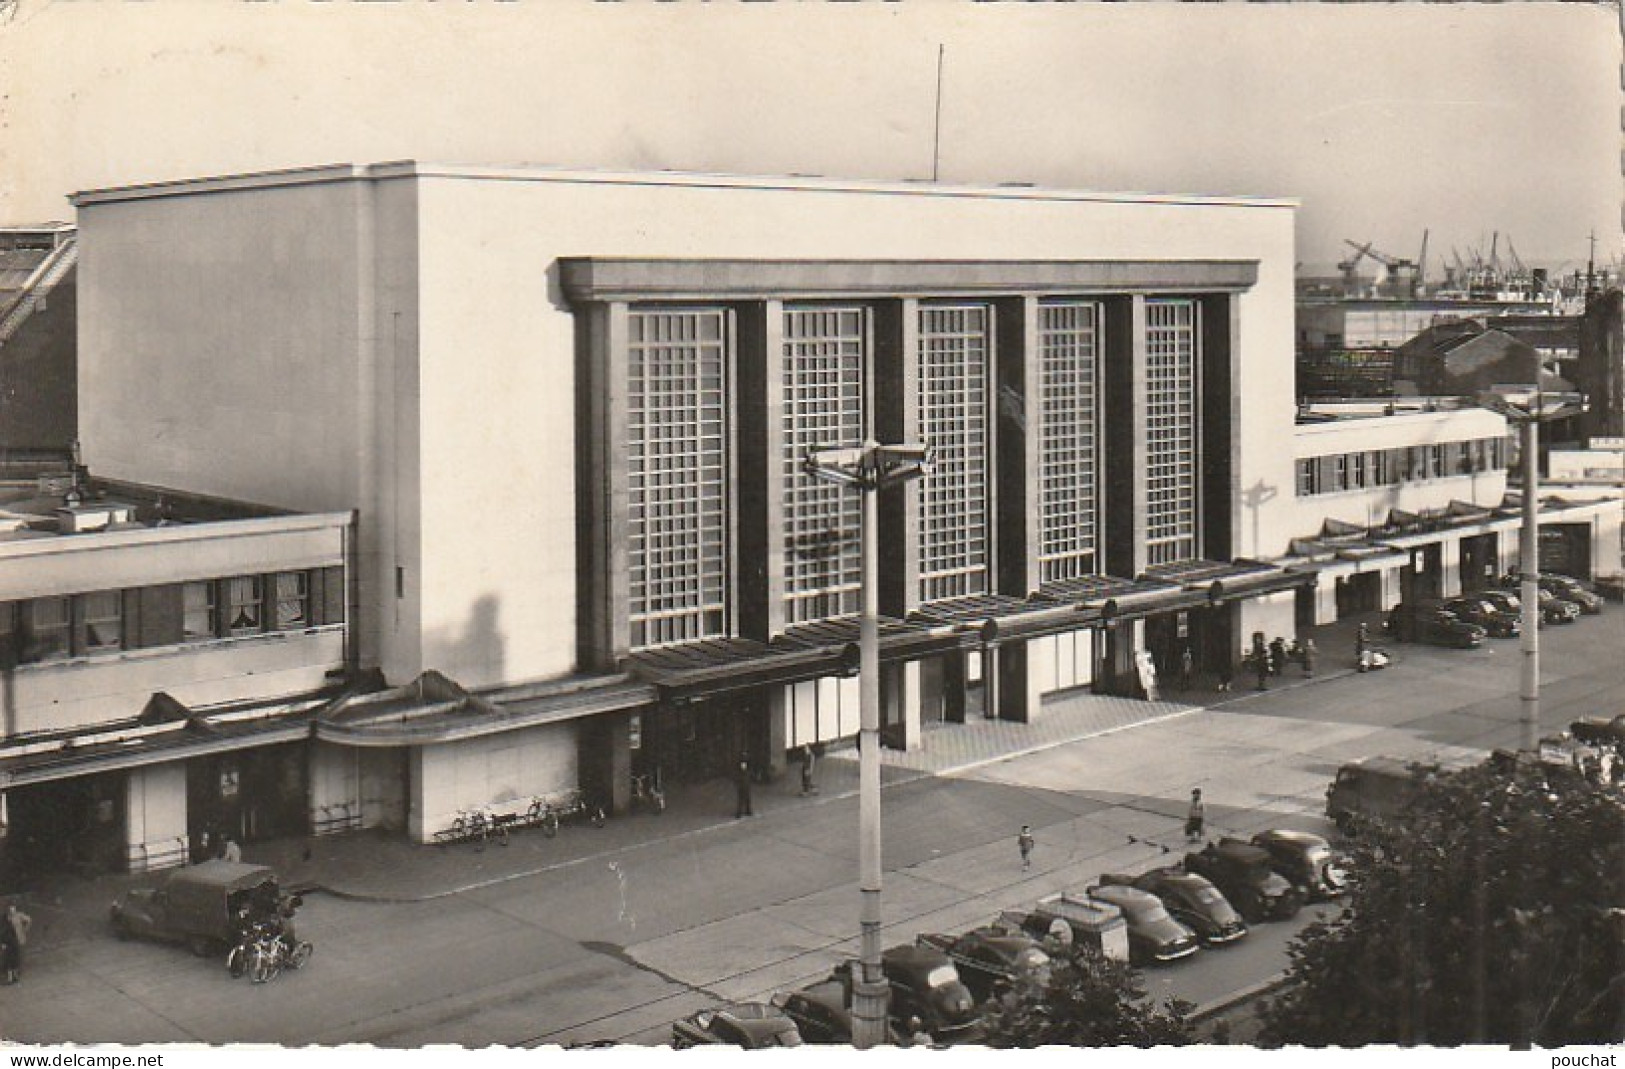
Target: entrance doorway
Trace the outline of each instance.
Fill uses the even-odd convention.
[[[11,789],[7,794],[9,831],[4,848],[5,865],[0,885],[11,887],[27,886],[44,873],[70,871],[87,875],[123,869],[126,859],[124,844],[127,779],[125,772],[117,771],[69,778]]]
[[[1492,532],[1462,538],[1460,545],[1460,572],[1461,588],[1464,593],[1471,593],[1494,585],[1499,562],[1499,536]]]
[[[218,850],[221,837],[228,835],[242,843],[309,834],[310,826],[307,799],[308,776],[305,744],[295,743],[216,754],[192,759],[187,764],[188,825],[194,860],[201,860]]]

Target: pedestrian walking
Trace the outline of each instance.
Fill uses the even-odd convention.
[[[1182,689],[1188,689],[1191,683],[1194,665],[1194,657],[1190,646],[1186,645],[1182,650],[1180,658],[1180,680]]]
[[[1369,639],[1367,625],[1362,621],[1358,626],[1355,637],[1355,649],[1357,666],[1363,670],[1366,665],[1366,655]]]
[[[1233,680],[1233,670],[1229,656],[1227,654],[1221,661],[1218,671],[1218,680],[1217,691],[1222,692],[1231,692]]]
[[[814,749],[809,743],[801,747],[800,755],[801,765],[801,792],[803,796],[815,793],[817,789],[814,782],[814,773],[816,756]]]
[[[1192,789],[1184,830],[1187,840],[1193,842],[1201,840],[1204,836],[1205,824],[1205,810],[1202,800],[1202,793],[1200,788]]]
[[[14,901],[6,905],[5,913],[0,915],[0,973],[4,973],[4,984],[16,984],[20,978],[23,948],[26,944],[32,919],[17,907]]]
[[[235,839],[228,835],[223,840],[220,857],[227,862],[241,863],[243,859],[242,849]]]
[[[1303,640],[1302,649],[1302,665],[1305,678],[1312,678],[1314,674],[1317,652],[1313,638]]]
[[[1028,825],[1023,825],[1018,836],[1018,849],[1020,854],[1023,871],[1031,868],[1031,855],[1035,841]]]
[[[1276,636],[1269,645],[1269,670],[1271,675],[1279,677],[1283,674],[1284,667],[1286,660],[1286,647],[1285,640],[1280,636]]]
[[[751,769],[747,752],[742,752],[735,770],[736,796],[736,819],[748,816],[753,816],[752,801]]]

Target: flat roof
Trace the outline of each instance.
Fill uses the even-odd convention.
[[[429,178],[540,183],[830,192],[1029,201],[1061,201],[1296,209],[1302,203],[1294,198],[1080,190],[1024,184],[960,185],[917,180],[890,180],[798,175],[773,176],[674,171],[639,171],[568,169],[529,165],[489,166],[401,160],[368,164],[345,163],[89,189],[71,195],[70,200],[76,207],[143,199],[363,180]]]

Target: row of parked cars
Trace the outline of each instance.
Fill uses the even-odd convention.
[[[1476,648],[1486,637],[1511,638],[1521,634],[1521,600],[1516,591],[1520,584],[1517,574],[1503,577],[1500,587],[1444,599],[1429,599],[1398,604],[1390,613],[1384,626],[1396,639],[1459,648]],[[1540,625],[1574,623],[1580,616],[1600,614],[1604,599],[1580,581],[1564,575],[1543,574],[1538,578]]]
[[[1202,947],[1229,944],[1247,935],[1249,924],[1294,917],[1305,902],[1332,899],[1344,892],[1347,878],[1326,839],[1307,832],[1279,829],[1256,834],[1250,841],[1226,837],[1187,854],[1181,863],[1134,875],[1109,872],[1080,893],[1052,894],[1029,908],[1003,911],[992,924],[960,934],[925,934],[883,952],[882,969],[889,988],[889,1038],[894,1045],[974,1043],[983,1037],[982,1010],[1020,979],[1047,977],[1052,954],[1078,942],[1094,946],[1107,956],[1149,966],[1189,958]],[[852,1043],[851,962],[843,962],[824,980],[761,1003],[738,1003],[701,1011],[672,1024],[673,1046],[724,1044],[748,1048]]]

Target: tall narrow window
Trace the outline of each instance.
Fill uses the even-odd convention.
[[[722,635],[727,632],[730,552],[728,382],[730,344],[726,311],[718,308],[633,310],[629,315],[628,392],[628,555],[630,646],[638,649]]]
[[[1090,302],[1052,302],[1039,306],[1038,333],[1040,380],[1039,564],[1042,582],[1075,578],[1095,573],[1097,552],[1098,372],[1100,305]]]
[[[302,572],[278,573],[275,577],[275,630],[300,630],[310,625],[308,573]]]
[[[1147,540],[1148,560],[1153,564],[1191,559],[1200,555],[1197,534],[1197,473],[1201,467],[1198,453],[1197,370],[1198,306],[1187,298],[1146,300],[1146,426]]]
[[[244,576],[227,579],[227,630],[232,635],[246,635],[262,631],[262,579],[258,576]]]
[[[71,599],[67,597],[36,598],[28,602],[26,661],[36,662],[65,659],[71,655],[72,609]]]
[[[859,612],[861,608],[861,554],[857,540],[862,512],[861,496],[848,488],[808,477],[801,466],[809,448],[858,445],[864,438],[864,385],[868,330],[864,308],[849,306],[803,306],[784,309],[783,377],[785,618],[789,625]]]
[[[116,650],[123,647],[123,627],[122,594],[116,590],[83,594],[80,600],[84,623],[84,636],[85,652]]]
[[[918,368],[919,440],[936,449],[936,462],[930,476],[921,482],[920,549],[920,595],[924,601],[986,592],[990,552],[987,514],[990,440],[988,407],[991,354],[991,309],[984,305],[925,305],[919,309]]]
[[[216,636],[216,619],[215,584],[210,581],[185,583],[183,589],[183,641],[207,641]]]

